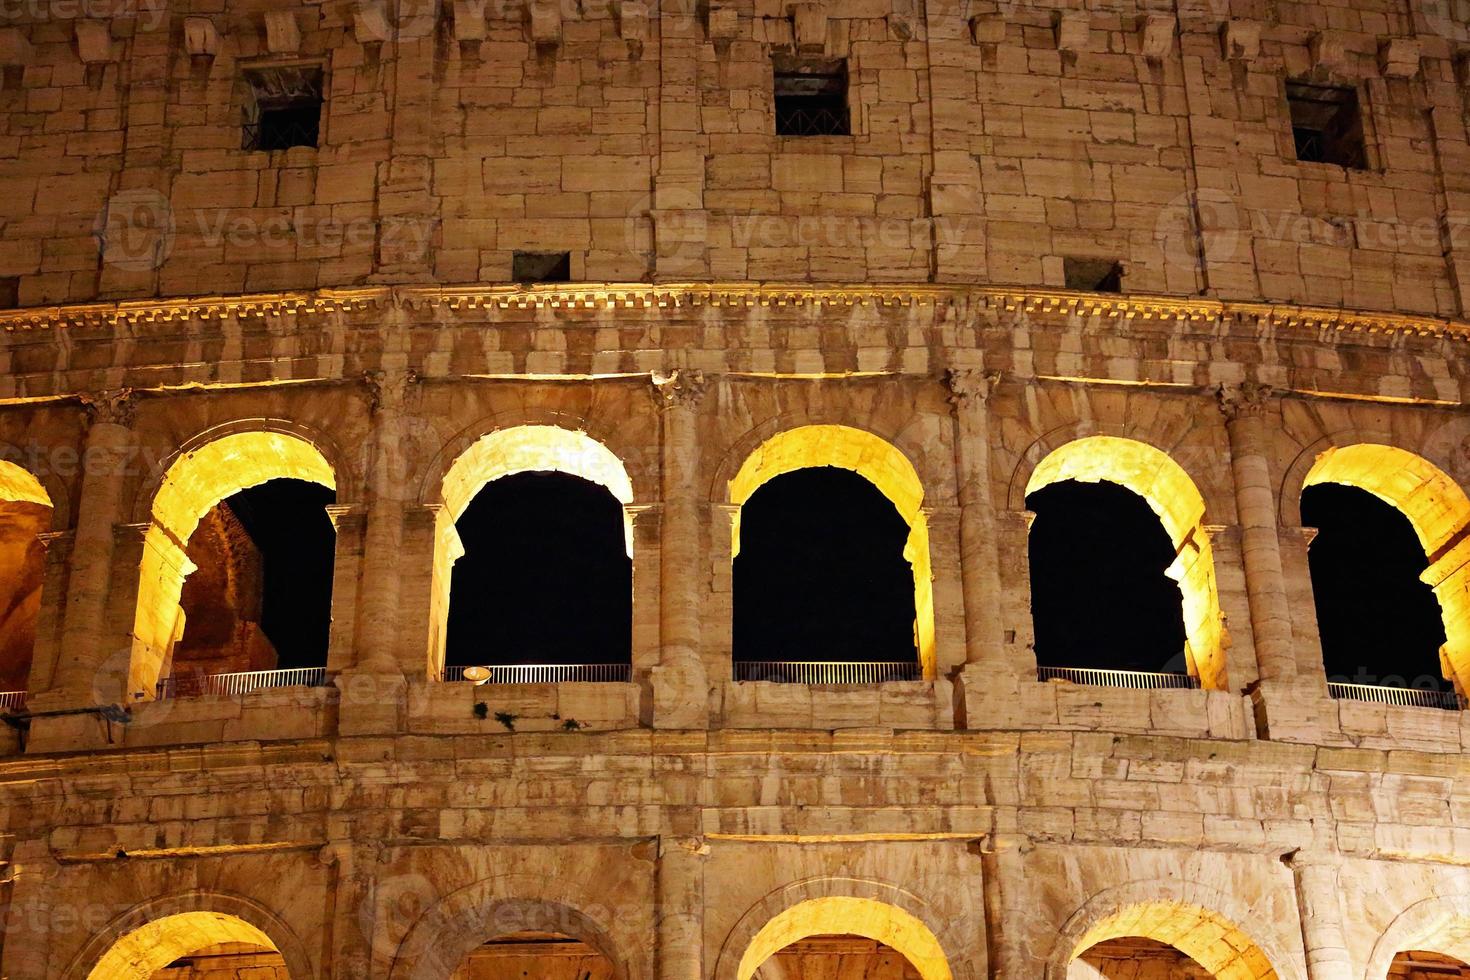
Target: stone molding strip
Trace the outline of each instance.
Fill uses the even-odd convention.
[[[7,332],[121,326],[155,322],[327,315],[397,309],[413,312],[499,310],[589,310],[697,308],[971,307],[1018,314],[1102,317],[1113,319],[1206,322],[1233,320],[1293,330],[1423,336],[1470,340],[1470,322],[1418,315],[1160,295],[1092,293],[1034,288],[916,284],[792,284],[749,282],[630,284],[602,283],[427,287],[377,286],[304,292],[118,301],[0,311],[0,328]]]

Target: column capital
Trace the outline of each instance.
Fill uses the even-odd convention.
[[[662,408],[685,407],[695,410],[708,388],[708,383],[703,372],[696,369],[677,368],[665,370],[655,370],[649,373],[655,400]]]
[[[682,854],[695,857],[704,857],[710,853],[710,847],[706,839],[698,836],[690,837],[673,835],[661,837],[659,843],[659,856]]]
[[[83,392],[78,397],[92,424],[107,423],[130,428],[134,422],[136,409],[136,394],[132,388],[123,387],[95,392]]]
[[[949,392],[948,401],[959,408],[969,405],[984,405],[1002,378],[1001,372],[997,371],[988,372],[979,368],[951,368],[946,371],[944,379]]]
[[[370,412],[375,415],[382,409],[401,410],[404,406],[412,388],[422,381],[421,377],[412,367],[403,369],[380,369],[362,372],[362,380],[368,389],[370,404]]]
[[[1252,381],[1245,381],[1237,384],[1225,383],[1218,386],[1216,392],[1218,407],[1228,422],[1243,417],[1262,417],[1276,391],[1271,386]]]
[[[45,551],[48,560],[64,560],[69,554],[74,538],[74,531],[69,529],[38,532],[36,537]]]
[[[339,530],[350,528],[360,528],[365,524],[367,513],[367,505],[359,503],[333,503],[325,506],[325,510],[334,527]]]

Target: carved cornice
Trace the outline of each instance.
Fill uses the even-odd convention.
[[[0,329],[9,332],[75,328],[122,329],[154,323],[320,317],[400,310],[411,316],[459,315],[494,310],[604,311],[615,310],[839,308],[962,308],[1036,317],[1077,317],[1146,322],[1238,323],[1259,329],[1335,334],[1397,334],[1470,340],[1470,322],[1420,315],[1140,294],[1087,293],[1043,288],[909,284],[790,284],[747,282],[705,283],[606,283],[469,286],[382,286],[300,292],[89,303],[0,311]]]

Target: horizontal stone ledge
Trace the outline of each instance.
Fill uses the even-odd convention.
[[[394,310],[423,315],[471,313],[492,310],[657,310],[713,308],[852,307],[973,307],[1034,315],[1085,316],[1125,320],[1214,321],[1233,320],[1268,323],[1283,329],[1361,333],[1392,333],[1470,339],[1470,322],[1420,315],[1143,293],[1095,293],[1013,285],[957,286],[926,284],[712,282],[704,283],[582,283],[439,286],[378,286],[289,292],[97,302],[0,311],[0,328],[8,332],[78,327],[116,327],[160,322],[330,316]]]

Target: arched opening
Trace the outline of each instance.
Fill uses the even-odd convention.
[[[845,426],[813,425],[785,431],[767,440],[748,457],[729,485],[732,519],[734,651],[737,679],[797,680],[807,682],[862,682],[935,677],[932,580],[927,523],[922,509],[923,487],[912,465],[896,448],[873,434]]]
[[[613,666],[630,664],[632,619],[632,563],[626,548],[622,504],[604,487],[579,477],[557,472],[529,471],[501,477],[482,488],[455,524],[464,551],[453,568],[446,648],[446,667],[452,670],[482,665],[491,669],[540,665],[573,666]]]
[[[220,976],[247,976],[261,980],[291,980],[286,963],[271,938],[253,924],[223,913],[198,911],[166,916],[152,921],[122,937],[107,950],[88,974],[88,980],[200,980]],[[220,972],[227,967],[235,972]]]
[[[1082,953],[1068,968],[1068,980],[1195,980],[1213,980],[1212,975],[1188,956],[1171,946],[1152,940],[1135,937],[1126,937],[1101,943]]]
[[[52,517],[52,502],[38,480],[30,473],[16,464],[0,461],[0,569],[4,570],[0,577],[0,710],[18,708],[23,705],[28,684],[34,648],[44,569],[44,546],[39,535],[50,528]]]
[[[592,944],[567,934],[527,930],[499,936],[472,950],[451,976],[451,980],[615,980],[617,972],[612,962]]]
[[[317,448],[301,438],[277,432],[249,432],[225,436],[182,455],[169,469],[154,499],[145,535],[129,687],[136,699],[169,694],[241,694],[260,687],[324,683],[335,533],[325,506],[335,500],[335,473]]]
[[[1447,679],[1463,695],[1470,667],[1470,500],[1452,479],[1420,456],[1386,445],[1360,444],[1329,449],[1319,455],[1304,480],[1301,502],[1302,523],[1320,528],[1309,555],[1329,690],[1337,697],[1459,708],[1459,697],[1435,689],[1439,678]],[[1373,582],[1343,581],[1342,574],[1354,568]],[[1371,611],[1388,619],[1371,623],[1360,621],[1360,615]],[[1432,592],[1438,608],[1434,611],[1415,578]],[[1408,523],[1398,521],[1384,510],[1390,507]],[[1346,605],[1356,599],[1361,608]],[[1439,618],[1439,630],[1429,620]]]
[[[739,961],[735,980],[796,980],[806,976],[880,978],[884,980],[952,980],[946,955],[932,931],[914,915],[893,905],[870,899],[836,896],[805,900],[776,915],[755,935]]]
[[[1410,522],[1399,512],[1365,490],[1338,484],[1319,484],[1305,488],[1301,500],[1302,523],[1318,530],[1309,547],[1309,563],[1325,670],[1330,683],[1452,693],[1453,688],[1444,675],[1440,657],[1445,640],[1442,617],[1432,589],[1420,579],[1428,564]]]
[[[1413,950],[1397,953],[1389,967],[1386,980],[1470,980],[1470,963],[1445,954],[1427,951]]]
[[[479,439],[454,462],[443,480],[444,506],[438,517],[433,593],[435,627],[432,652],[445,679],[498,683],[574,681],[627,681],[631,678],[632,574],[631,481],[617,456],[585,434],[543,424],[496,431]]]
[[[922,980],[917,968],[896,950],[878,941],[855,935],[823,935],[801,939],[776,952],[755,971],[754,980],[804,980],[808,978],[861,978],[865,980]]]
[[[1070,479],[1043,488],[1027,496],[1027,506],[1035,515],[1028,539],[1037,664],[1047,668],[1186,673],[1184,622],[1180,586],[1166,574],[1176,555],[1169,538],[1141,496],[1113,483],[1087,484]]]
[[[1132,687],[1225,687],[1224,638],[1209,537],[1203,524],[1204,500],[1190,478],[1167,454],[1142,442],[1110,436],[1092,436],[1068,443],[1045,457],[1032,473],[1026,487],[1027,507],[1036,514],[1029,541],[1037,656],[1042,679]]]
[[[1232,922],[1207,909],[1181,902],[1155,901],[1129,905],[1105,917],[1084,931],[1072,945],[1066,976],[1067,980],[1120,980],[1156,976],[1163,980],[1276,980],[1277,974],[1263,951]],[[1144,972],[1136,968],[1139,963],[1149,965],[1158,972]]]
[[[741,547],[733,566],[733,655],[737,664],[762,665],[842,662],[912,664],[917,675],[913,572],[903,553],[910,529],[891,502],[860,475],[834,467],[816,467],[784,473],[758,488],[741,509]],[[770,667],[761,672],[766,677],[784,668]]]
[[[166,672],[168,693],[178,696],[218,693],[241,693],[250,687],[322,680],[314,675],[326,668],[336,531],[325,508],[336,500],[334,490],[298,479],[273,479],[226,497],[206,513],[185,545],[185,556],[196,569],[185,578],[179,598],[185,625]]]

